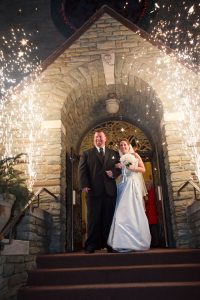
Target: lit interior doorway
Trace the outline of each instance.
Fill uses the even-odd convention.
[[[137,152],[142,158],[145,165],[146,171],[143,176],[147,189],[147,193],[150,186],[154,189],[154,203],[156,214],[156,223],[152,234],[156,236],[157,241],[151,246],[166,247],[166,233],[163,200],[159,192],[159,187],[161,187],[158,158],[155,147],[148,136],[138,127],[126,121],[106,121],[91,129],[84,137],[81,142],[78,155],[74,155],[73,160],[73,190],[75,201],[73,199],[73,229],[72,227],[73,235],[73,250],[77,251],[83,248],[84,242],[87,234],[86,229],[87,226],[86,215],[87,214],[85,200],[85,195],[78,192],[78,184],[77,179],[78,175],[77,171],[78,167],[78,161],[80,156],[83,151],[92,147],[93,147],[93,136],[96,131],[103,131],[107,137],[107,146],[115,150],[118,150],[118,142],[124,138],[128,139],[133,147],[137,144]],[[146,198],[146,205],[148,202],[148,194]],[[150,229],[152,227],[150,223]]]

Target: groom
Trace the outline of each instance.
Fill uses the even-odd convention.
[[[115,208],[117,192],[115,178],[120,174],[120,170],[115,168],[115,164],[119,162],[119,153],[105,146],[106,138],[104,132],[95,132],[94,137],[94,147],[84,152],[83,153],[80,159],[79,166],[79,182],[82,192],[86,193],[87,217],[87,239],[85,243],[85,253],[92,253],[97,249],[106,248],[110,253],[112,249],[107,245],[107,241]]]

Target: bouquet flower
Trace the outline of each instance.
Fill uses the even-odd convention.
[[[127,168],[131,165],[136,166],[137,160],[135,156],[129,153],[122,155],[120,159],[121,164],[127,167]]]

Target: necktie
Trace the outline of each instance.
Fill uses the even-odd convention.
[[[100,155],[103,160],[104,157],[104,152],[102,147],[100,147],[99,150]]]

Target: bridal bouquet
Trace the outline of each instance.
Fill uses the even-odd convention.
[[[133,155],[129,153],[122,155],[120,159],[121,164],[122,164],[128,168],[130,165],[134,165],[135,166],[137,161],[136,157]]]

